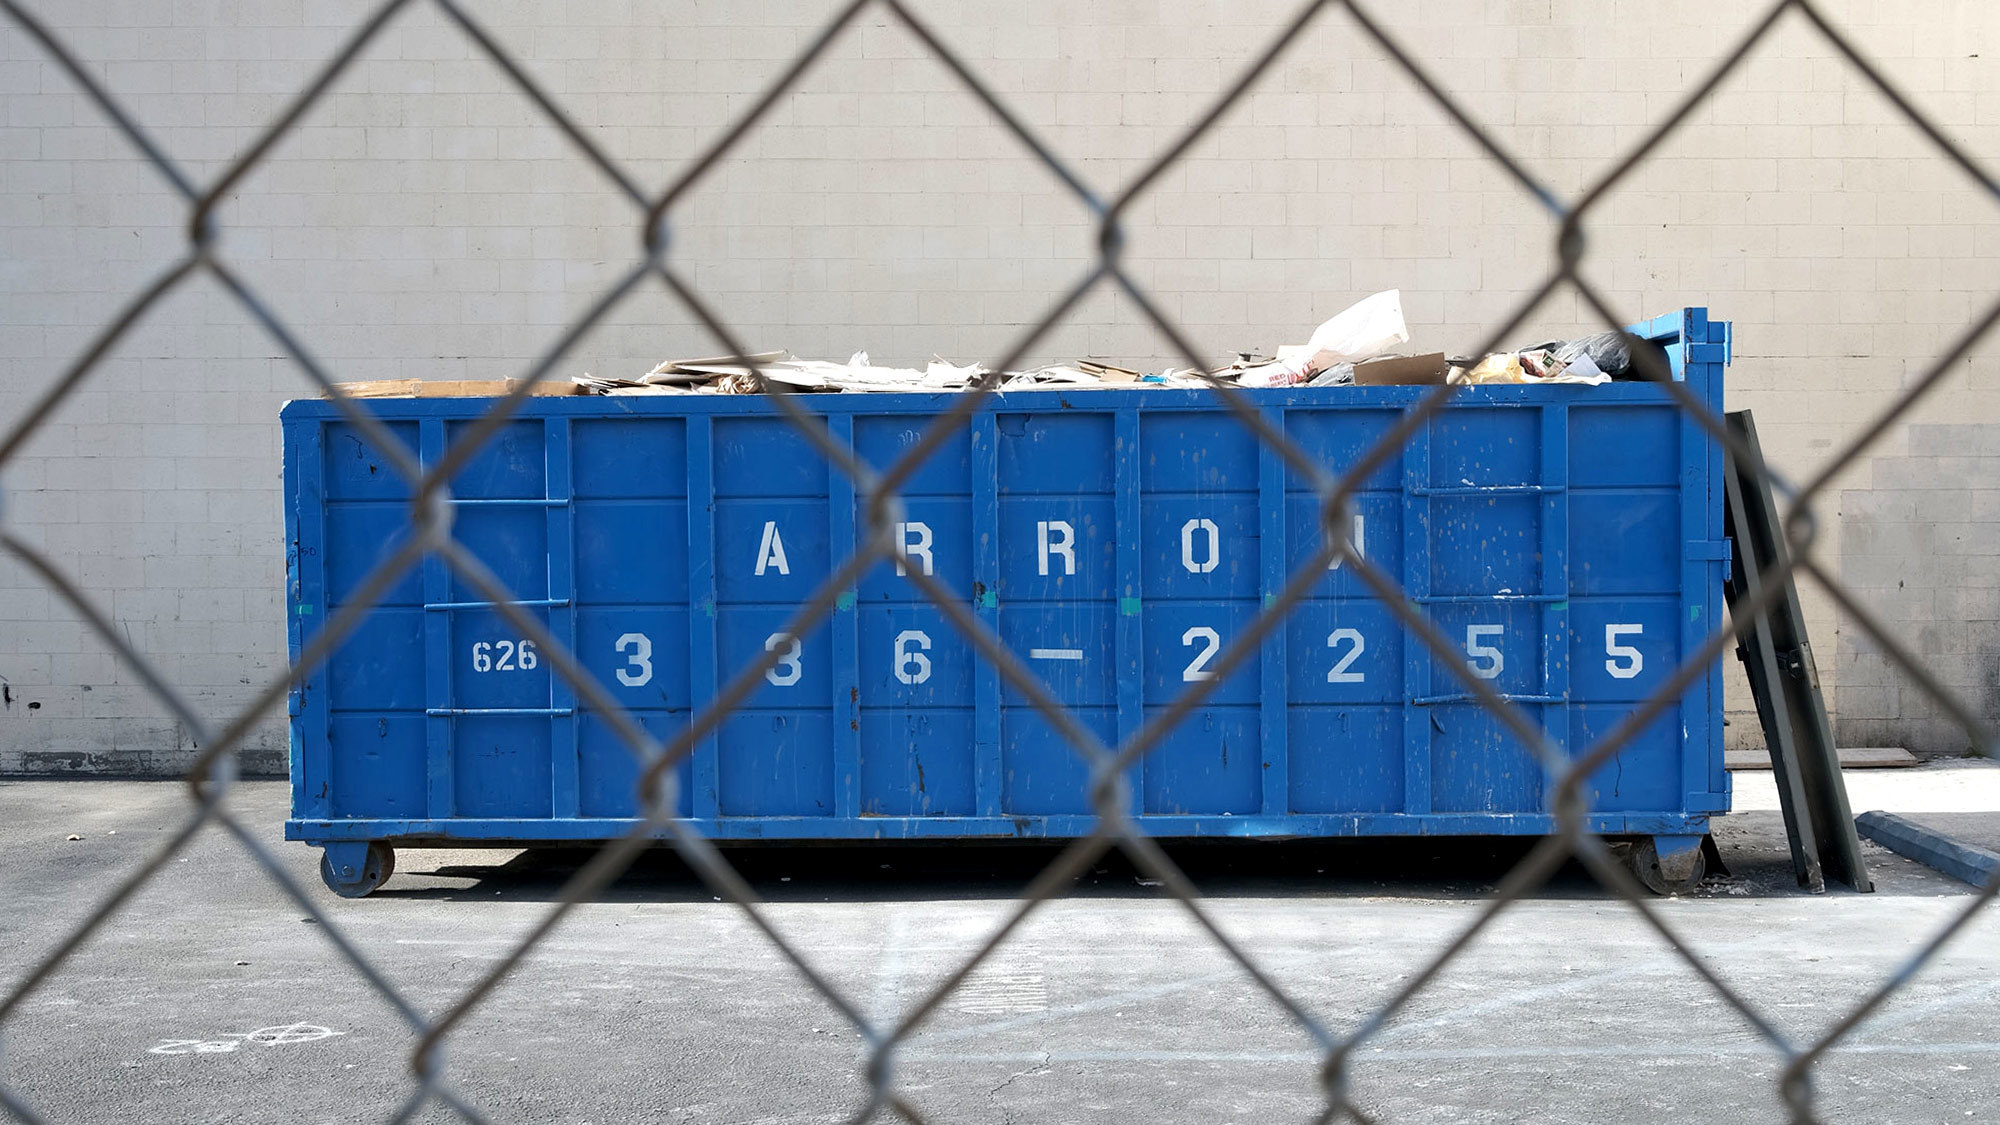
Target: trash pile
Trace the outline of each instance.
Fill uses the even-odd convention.
[[[845,363],[798,358],[783,350],[743,356],[754,368],[729,357],[668,361],[635,380],[582,375],[573,380],[585,393],[608,395],[685,394],[761,394],[755,373],[800,392],[941,392],[962,390],[992,373],[982,364],[958,365],[935,355],[924,370],[873,365],[867,352],[854,353]],[[1005,372],[1000,389],[1020,389],[1035,386],[1201,386],[1205,382],[1193,371],[1146,374],[1099,360],[1085,359],[1028,370]]]
[[[1510,353],[1495,353],[1477,361],[1455,360],[1447,379],[1454,384],[1514,384],[1563,383],[1597,385],[1622,377],[1633,376],[1628,339],[1621,333],[1605,332],[1570,341],[1553,341]]]
[[[1373,294],[1319,325],[1305,344],[1279,347],[1271,357],[1245,352],[1229,365],[1207,370],[1168,368],[1155,374],[1092,358],[1001,374],[1000,390],[1039,388],[1200,387],[1214,378],[1246,388],[1359,385],[1600,384],[1633,374],[1628,338],[1614,331],[1479,357],[1449,357],[1443,352],[1408,354],[1397,350],[1410,341],[1398,289]],[[742,356],[666,361],[638,378],[575,376],[575,393],[604,395],[763,394],[758,375],[799,392],[953,392],[984,382],[993,372],[982,364],[959,365],[935,355],[924,369],[877,366],[861,351],[844,362],[797,358],[784,350]]]

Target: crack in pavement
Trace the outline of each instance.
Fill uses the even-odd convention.
[[[1036,1073],[1046,1072],[1051,1068],[1052,1056],[1044,1051],[1038,1063],[1025,1069],[1015,1072],[988,1091],[988,1096],[993,1097],[1018,1079]]]

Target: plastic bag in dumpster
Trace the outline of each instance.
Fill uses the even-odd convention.
[[[1629,338],[1618,332],[1603,332],[1563,343],[1555,347],[1556,358],[1563,363],[1573,365],[1580,359],[1588,359],[1598,369],[1612,378],[1644,378],[1644,372],[1633,368]],[[1641,342],[1643,346],[1650,348],[1659,362],[1661,370],[1669,369],[1667,359],[1656,346]]]

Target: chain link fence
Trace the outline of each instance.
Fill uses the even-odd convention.
[[[663,190],[648,191],[563,110],[458,0],[386,0],[368,14],[297,96],[208,184],[197,183],[35,13],[17,0],[0,0],[0,12],[56,63],[186,204],[186,252],[106,321],[88,347],[0,438],[0,468],[80,389],[131,327],[166,295],[203,273],[220,283],[411,486],[410,535],[313,637],[286,675],[265,685],[241,713],[218,720],[199,713],[72,577],[0,522],[0,541],[72,608],[191,733],[201,752],[186,776],[192,807],[172,836],[0,997],[0,1038],[28,999],[205,827],[231,835],[420,1039],[409,1066],[417,1082],[394,1122],[443,1104],[470,1122],[488,1119],[450,1080],[441,1053],[454,1031],[578,904],[590,901],[664,837],[716,895],[731,902],[863,1039],[868,1098],[853,1119],[929,1120],[894,1079],[897,1052],[1042,904],[1065,893],[1106,852],[1122,851],[1317,1043],[1322,1121],[1374,1119],[1349,1084],[1354,1057],[1502,913],[1574,858],[1640,917],[1781,1059],[1776,1093],[1795,1122],[1816,1121],[1813,1065],[1887,1001],[2000,890],[1991,880],[1936,933],[1814,1041],[1797,1042],[1734,988],[1664,919],[1604,841],[1586,830],[1585,780],[1701,677],[1796,574],[1812,580],[1990,757],[1996,744],[1974,712],[1950,693],[1888,624],[1844,589],[1813,556],[1817,508],[1832,480],[1899,423],[2000,318],[1997,300],[1901,395],[1804,482],[1773,473],[1644,348],[1633,348],[1634,363],[1785,501],[1791,561],[1731,623],[1710,635],[1661,687],[1592,745],[1566,754],[1529,714],[1470,672],[1449,640],[1343,534],[1358,485],[1444,410],[1458,388],[1431,391],[1345,473],[1335,476],[1303,452],[1235,386],[1211,378],[1214,399],[1317,492],[1323,546],[1292,573],[1282,591],[1222,650],[1210,678],[1192,684],[1123,745],[1105,745],[948,588],[916,567],[906,576],[1089,765],[1095,829],[1058,852],[974,953],[892,1023],[871,1020],[810,953],[773,926],[751,886],[695,828],[675,818],[674,767],[748,697],[782,654],[774,651],[736,673],[670,742],[653,738],[452,532],[451,479],[521,407],[530,390],[634,287],[655,278],[740,362],[751,352],[675,263],[671,235],[677,203],[765,120],[842,32],[872,8],[905,27],[1096,219],[1095,259],[989,367],[1010,370],[1100,286],[1121,292],[1195,370],[1207,369],[1202,352],[1121,264],[1127,210],[1195,145],[1307,28],[1324,19],[1349,19],[1548,215],[1555,233],[1556,265],[1474,354],[1488,352],[1566,287],[1614,330],[1626,321],[1579,272],[1589,252],[1589,220],[1608,192],[1655,152],[1782,21],[1800,21],[1822,37],[1915,129],[2000,205],[2000,184],[1918,110],[1811,0],[1772,4],[1657,125],[1574,199],[1563,199],[1478,121],[1356,0],[1307,2],[1203,112],[1114,195],[1099,195],[903,0],[852,0],[823,26],[727,129]],[[1540,841],[1502,880],[1474,920],[1355,1026],[1333,1027],[1219,927],[1188,877],[1131,819],[1125,774],[1249,658],[1338,559],[1548,771],[1559,832]],[[630,203],[644,252],[522,372],[520,382],[427,469],[359,403],[345,396],[302,336],[217,252],[217,205],[263,161],[403,9],[431,2]],[[229,806],[237,745],[360,625],[374,603],[427,556],[438,558],[508,619],[641,762],[641,821],[578,869],[540,921],[443,1013],[427,1016],[395,987]],[[898,489],[996,392],[997,374],[961,395],[902,459],[881,473],[860,461],[782,381],[764,383],[769,402],[866,498],[863,540],[783,627],[799,637],[824,620],[869,566],[897,557]],[[44,1120],[18,1092],[0,1082],[0,1104],[23,1123]]]

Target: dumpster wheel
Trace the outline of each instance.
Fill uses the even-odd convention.
[[[1675,895],[1691,893],[1700,885],[1707,873],[1707,856],[1697,837],[1695,846],[1679,848],[1663,852],[1659,838],[1652,836],[1638,836],[1624,850],[1625,865],[1647,889],[1658,895]],[[1671,841],[1678,843],[1684,838],[1670,837]]]
[[[335,862],[335,848],[330,846],[323,852],[320,867],[321,876],[327,887],[343,898],[360,898],[369,895],[390,878],[395,868],[395,854],[393,848],[385,844],[372,842],[367,844],[359,863],[345,862],[337,869]]]

